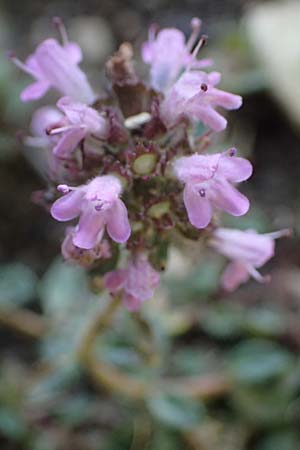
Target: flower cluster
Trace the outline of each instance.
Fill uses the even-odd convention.
[[[24,139],[26,144],[44,149],[48,166],[49,189],[43,199],[45,204],[51,200],[51,216],[61,222],[68,222],[78,218],[78,223],[67,227],[61,251],[65,259],[104,274],[104,285],[110,293],[120,295],[129,311],[139,308],[142,302],[151,298],[160,278],[160,271],[164,269],[167,250],[175,234],[198,240],[203,239],[214,249],[232,260],[221,279],[222,287],[232,291],[251,276],[260,281],[267,280],[256,271],[274,254],[274,238],[282,234],[259,235],[254,231],[227,230],[218,228],[216,218],[220,210],[237,217],[246,214],[250,206],[248,198],[237,190],[236,184],[249,179],[252,173],[252,165],[232,148],[219,153],[205,151],[213,133],[226,129],[227,121],[222,111],[238,109],[242,103],[241,96],[217,88],[221,78],[220,72],[208,71],[213,62],[209,59],[198,59],[198,54],[207,38],[200,35],[201,21],[195,17],[191,22],[191,35],[187,42],[182,31],[172,28],[159,31],[154,27],[150,27],[148,41],[142,45],[142,60],[149,68],[149,78],[146,82],[140,79],[135,70],[132,47],[126,42],[106,63],[106,73],[110,88],[105,96],[97,94],[79,66],[82,56],[79,46],[69,40],[63,24],[57,17],[55,23],[60,33],[61,43],[54,39],[44,40],[23,64],[13,53],[11,60],[35,80],[21,94],[21,101],[39,100],[51,88],[61,95],[55,106],[43,106],[34,113],[31,126],[31,135]],[[203,134],[197,135],[198,124],[202,124]]]

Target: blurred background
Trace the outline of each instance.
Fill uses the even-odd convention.
[[[0,4],[0,122],[0,234],[0,450],[300,450],[300,445],[300,151],[300,1],[192,0],[102,0],[12,1],[2,0]],[[71,39],[80,43],[84,53],[84,66],[93,84],[104,88],[103,66],[107,57],[125,40],[132,42],[137,50],[146,37],[149,24],[180,27],[188,36],[190,19],[198,15],[203,21],[203,31],[210,36],[204,52],[215,59],[214,69],[223,73],[222,88],[244,96],[243,109],[229,115],[229,128],[219,136],[217,147],[235,146],[254,163],[254,176],[243,188],[252,201],[251,211],[241,219],[224,217],[224,225],[265,232],[289,227],[294,230],[294,238],[278,241],[276,257],[262,270],[272,275],[271,283],[264,286],[250,281],[233,294],[225,295],[218,289],[218,280],[225,261],[208,250],[187,248],[183,251],[172,249],[168,269],[161,288],[154,299],[146,305],[139,320],[123,311],[94,345],[98,368],[84,367],[80,355],[83,330],[99,305],[99,296],[93,293],[83,270],[62,263],[59,253],[63,227],[53,221],[44,210],[32,202],[32,192],[44,188],[45,180],[35,169],[30,151],[22,147],[16,137],[18,131],[28,129],[31,113],[37,105],[23,105],[18,94],[28,83],[28,77],[17,70],[5,56],[6,49],[14,49],[23,60],[43,38],[56,35],[50,19],[58,15],[64,19]],[[155,388],[152,393],[140,391],[136,380],[142,380]]]

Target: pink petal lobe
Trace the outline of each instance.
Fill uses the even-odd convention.
[[[107,290],[111,293],[114,294],[118,292],[119,290],[123,288],[126,280],[127,271],[124,269],[119,269],[111,272],[108,272],[104,277],[104,285]]]
[[[116,199],[112,208],[108,211],[107,226],[107,231],[110,237],[116,242],[123,243],[127,241],[131,233],[130,222],[129,224],[127,208],[121,199]]]
[[[220,114],[216,111],[209,105],[202,105],[200,102],[198,106],[196,102],[191,109],[193,116],[215,131],[218,132],[222,131],[226,128],[227,124],[227,120]]]
[[[78,44],[77,44],[73,42],[68,42],[65,46],[64,44],[64,48],[68,55],[71,61],[75,64],[79,64],[82,60],[82,53],[81,49]]]
[[[71,220],[79,215],[81,211],[81,205],[83,196],[83,192],[81,190],[77,190],[69,193],[65,195],[59,199],[54,202],[51,209],[51,213],[52,217],[59,221],[67,221]]]
[[[229,110],[232,110],[240,108],[242,104],[242,97],[238,95],[234,94],[214,88],[211,95],[212,95],[214,103],[219,106],[220,106]]]
[[[250,205],[249,200],[229,183],[224,179],[217,179],[210,191],[210,197],[214,205],[218,208],[234,216],[240,216],[245,214],[248,212]]]
[[[252,175],[253,169],[252,165],[249,161],[244,158],[236,157],[234,156],[230,157],[223,154],[220,159],[219,164],[218,173],[229,181],[232,182],[241,182],[247,180]]]
[[[69,158],[80,142],[84,137],[85,135],[85,130],[81,128],[74,128],[69,131],[65,132],[53,150],[54,155],[60,158]]]
[[[238,288],[240,284],[244,283],[248,280],[250,276],[248,272],[247,267],[242,263],[238,261],[233,262],[229,263],[221,277],[221,285],[226,291],[231,292]]]
[[[92,209],[86,209],[82,214],[80,218],[79,223],[74,235],[73,240],[74,245],[80,248],[86,249],[90,249],[99,243],[104,232],[104,221],[103,214],[97,212]]]
[[[41,81],[37,81],[33,83],[28,86],[21,92],[20,97],[23,102],[26,102],[40,99],[48,90],[50,88],[50,84],[46,81],[42,80]]]
[[[144,42],[141,48],[141,54],[143,62],[150,64],[152,60],[153,44],[152,42]]]
[[[221,73],[219,72],[214,71],[210,73],[209,72],[208,77],[209,83],[213,86],[215,86],[219,84],[221,80]]]
[[[183,195],[184,197],[184,203],[187,210],[188,215],[190,223],[197,228],[201,229],[206,227],[210,223],[212,216],[212,210],[210,202],[206,197],[201,197],[199,193],[195,192],[192,187],[187,184],[184,189]]]
[[[143,302],[144,301],[139,298],[135,297],[132,295],[125,293],[123,296],[123,303],[126,308],[131,312],[136,311],[138,310]]]

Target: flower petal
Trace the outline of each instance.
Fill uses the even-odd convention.
[[[68,54],[62,46],[54,39],[47,39],[38,46],[35,53],[35,57],[44,79],[47,79],[52,86],[59,90],[62,94],[70,96],[72,99],[84,102],[85,103],[93,103],[95,96],[85,74],[81,70],[77,65],[72,62]]]
[[[213,71],[209,73],[208,76],[209,83],[213,86],[215,86],[220,83],[221,79],[221,73],[219,72]]]
[[[64,48],[68,55],[71,61],[75,64],[79,64],[82,60],[82,52],[80,46],[74,42],[68,42],[65,46],[64,44]]]
[[[274,256],[274,239],[267,234],[259,234],[255,231],[251,230],[247,230],[243,231],[234,229],[218,228],[213,232],[213,238],[210,242],[212,247],[225,256],[232,260],[236,260],[241,261],[256,268],[262,267],[266,262]]]
[[[82,200],[84,193],[79,189],[66,194],[62,197],[54,202],[51,209],[51,213],[52,217],[59,221],[67,221],[71,220],[79,215],[81,211],[81,206]]]
[[[234,216],[240,216],[245,214],[248,212],[250,205],[249,200],[229,183],[224,179],[218,178],[211,187],[209,192],[210,198],[214,206]]]
[[[246,266],[242,263],[238,261],[233,261],[235,262],[229,263],[221,277],[221,286],[227,291],[231,292],[235,290],[240,284],[244,283],[248,280],[250,276]]]
[[[140,307],[143,302],[144,301],[139,298],[135,297],[132,295],[125,293],[123,296],[123,303],[126,308],[130,311],[137,311]]]
[[[213,88],[211,92],[212,101],[217,105],[227,109],[232,110],[240,108],[242,104],[242,97],[238,95],[214,88]]]
[[[199,193],[195,192],[193,188],[187,184],[184,189],[184,194],[183,192],[185,206],[188,214],[189,220],[193,226],[200,229],[206,227],[210,223],[212,215],[212,210],[210,202],[206,197],[201,197]]]
[[[110,293],[114,294],[124,287],[125,281],[126,281],[127,271],[124,269],[119,269],[106,273],[104,277],[104,285],[105,287]]]
[[[214,63],[213,59],[211,58],[204,58],[206,59],[194,60],[192,63],[192,68],[195,69],[201,69],[209,67],[213,65]]]
[[[23,102],[26,102],[40,99],[48,90],[50,87],[50,83],[46,82],[48,81],[40,80],[42,81],[37,81],[33,83],[28,86],[21,92],[20,97]]]
[[[82,214],[80,218],[79,223],[74,235],[73,240],[74,245],[80,248],[86,249],[90,249],[94,247],[99,243],[101,239],[104,232],[104,217],[102,213],[96,211],[91,208],[87,208]]]
[[[74,128],[69,131],[65,132],[53,150],[53,154],[59,158],[65,159],[70,158],[71,155],[85,135],[85,130],[81,128]]]
[[[240,182],[248,179],[252,175],[253,169],[252,165],[247,159],[238,157],[225,155],[224,152],[219,160],[218,173],[226,179],[231,182]]]
[[[127,208],[121,199],[116,199],[113,205],[107,214],[107,231],[110,237],[116,242],[122,243],[127,241],[131,233],[130,222],[129,224]]]
[[[203,105],[199,98],[199,104],[196,103],[196,95],[193,100],[192,104],[189,108],[189,112],[191,113],[193,117],[201,121],[206,125],[215,131],[219,132],[225,129],[227,125],[227,120],[220,114],[216,111],[208,104]]]

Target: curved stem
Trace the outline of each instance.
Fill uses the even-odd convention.
[[[47,324],[44,318],[40,315],[29,310],[18,308],[12,308],[7,310],[1,309],[0,312],[0,325],[11,328],[20,333],[32,338],[41,338],[45,333],[47,329]]]
[[[114,297],[108,304],[104,312],[100,311],[94,318],[83,337],[78,351],[78,355],[81,362],[97,385],[104,386],[110,391],[120,394],[126,395],[133,398],[143,398],[145,393],[145,386],[140,382],[124,374],[111,365],[102,361],[97,361],[94,356],[93,350],[95,338],[104,333],[111,324],[120,305],[120,300],[118,297]]]
[[[112,365],[102,361],[96,360],[93,350],[95,340],[99,335],[103,334],[112,323],[116,312],[120,304],[119,298],[114,298],[108,304],[105,310],[94,317],[84,335],[78,350],[78,354],[80,361],[96,384],[101,387],[106,387],[109,391],[136,399],[141,401],[158,390],[171,392],[191,398],[200,398],[204,400],[225,395],[230,389],[230,385],[227,379],[221,374],[209,374],[198,377],[165,378],[158,383],[151,383],[145,380],[140,380],[132,376],[127,375]]]

